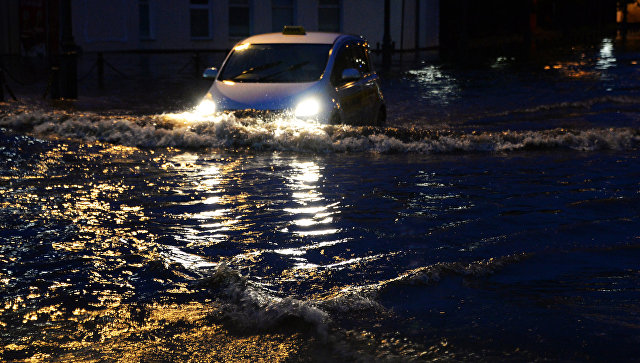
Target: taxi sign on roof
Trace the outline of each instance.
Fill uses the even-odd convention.
[[[285,25],[282,32],[283,35],[305,35],[306,33],[305,28],[302,26],[293,26]]]

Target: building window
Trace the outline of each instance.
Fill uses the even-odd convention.
[[[250,35],[250,13],[249,0],[229,0],[229,35],[232,37],[244,37]]]
[[[139,12],[139,33],[140,39],[147,40],[154,39],[155,35],[153,29],[150,0],[139,0],[138,4]]]
[[[211,13],[209,5],[209,0],[190,0],[190,24],[191,38],[196,39],[207,39],[211,37]]]
[[[319,31],[334,32],[341,32],[340,21],[340,0],[319,0],[318,17],[318,26]]]
[[[294,9],[293,0],[272,0],[272,31],[279,32],[283,29],[285,25],[294,25]]]

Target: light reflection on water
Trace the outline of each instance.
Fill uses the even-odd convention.
[[[595,68],[599,70],[604,71],[608,70],[616,66],[617,59],[614,53],[614,47],[613,40],[607,38],[603,39],[600,50],[599,57],[597,60],[596,66]]]
[[[446,73],[442,68],[436,65],[426,65],[420,69],[407,71],[408,74],[416,78],[418,85],[426,86],[423,90],[427,92],[420,92],[421,97],[429,100],[435,103],[446,105],[460,97],[461,90],[458,85],[459,81],[454,75]]]
[[[273,253],[291,259],[292,268],[318,268],[324,265],[309,261],[305,256],[307,251],[325,248],[348,242],[350,238],[341,238],[336,235],[340,230],[332,225],[334,216],[340,213],[340,201],[326,201],[321,191],[322,169],[315,161],[300,161],[275,155],[269,163],[279,169],[286,168],[284,173],[265,170],[267,177],[282,178],[282,185],[275,182],[267,186],[277,188],[273,191],[252,189],[253,180],[238,179],[238,169],[243,169],[248,160],[239,159],[232,162],[219,163],[200,159],[194,154],[185,153],[169,158],[167,165],[172,165],[167,171],[180,173],[180,188],[172,190],[179,195],[199,195],[179,204],[191,207],[182,214],[174,214],[172,218],[185,221],[194,220],[181,228],[177,239],[185,243],[183,248],[201,253],[206,249],[220,243],[228,246],[230,240],[245,244],[255,244],[260,249],[247,251],[240,249],[238,255],[228,257],[237,263],[260,260]],[[270,227],[259,226],[259,222],[253,221],[255,214],[267,213],[284,219],[277,231],[285,236],[266,241],[259,238]],[[261,193],[275,192],[288,199],[273,199]],[[174,246],[169,246],[173,252],[187,253]],[[181,261],[183,265],[195,266],[195,263]],[[250,227],[253,233],[245,233]],[[321,237],[320,241],[309,240]],[[205,265],[213,262],[201,262]]]
[[[632,153],[608,154],[566,155],[532,154],[528,156],[444,156],[301,155],[288,153],[183,152],[178,150],[142,150],[98,144],[90,145],[68,144],[51,154],[33,155],[33,165],[46,163],[29,177],[6,175],[2,182],[2,233],[9,238],[0,248],[1,270],[0,280],[4,298],[0,315],[5,357],[87,357],[90,353],[109,358],[124,356],[150,360],[144,351],[173,341],[160,357],[181,357],[180,344],[210,345],[221,349],[250,349],[252,342],[233,339],[218,314],[222,311],[249,321],[272,322],[266,312],[295,307],[304,321],[317,321],[317,306],[331,306],[335,309],[378,306],[365,296],[348,300],[359,291],[379,289],[381,301],[402,316],[404,309],[409,309],[409,319],[423,319],[424,326],[438,325],[437,314],[411,312],[419,308],[421,299],[436,299],[427,291],[450,288],[436,282],[456,273],[482,285],[474,276],[486,276],[518,259],[499,260],[501,256],[543,253],[554,249],[571,250],[577,245],[601,245],[582,233],[585,223],[615,234],[622,243],[633,243],[637,180],[620,174],[638,162]],[[292,335],[260,333],[264,344],[287,345],[286,353],[272,346],[259,354],[276,361],[309,347],[308,337],[296,330]],[[426,295],[411,296],[405,286],[424,286]],[[432,343],[432,334],[419,330],[408,335]],[[465,298],[468,286],[444,293]],[[467,337],[445,329],[450,339],[466,341]],[[220,274],[224,265],[232,271],[207,281],[210,273]],[[372,326],[387,315],[372,314]],[[427,304],[444,304],[440,312],[451,308],[437,299]],[[160,333],[161,342],[143,337]],[[507,329],[496,316],[497,331]],[[216,290],[221,281],[237,282]],[[547,165],[542,176],[537,172],[539,164]],[[287,298],[305,301],[288,305]],[[409,294],[402,304],[393,300]],[[599,289],[614,294],[621,289]],[[559,236],[548,240],[549,231]],[[500,305],[489,298],[490,307]],[[229,301],[219,299],[231,293]]]
[[[552,64],[545,65],[544,69],[548,71],[559,72],[568,78],[578,80],[582,79],[586,81],[592,80],[605,81],[609,81],[614,80],[615,75],[610,72],[617,66],[617,59],[614,50],[614,43],[612,39],[606,38],[602,40],[598,52],[597,57],[593,58],[584,53],[579,57],[568,60],[555,62]],[[607,89],[610,91],[613,89]]]
[[[594,52],[536,64],[536,71],[512,72],[513,58],[500,57],[480,76],[473,70],[452,70],[440,65],[424,65],[408,74],[388,99],[392,112],[423,128],[415,130],[384,129],[386,140],[373,129],[300,125],[283,119],[269,125],[260,121],[188,120],[173,116],[178,126],[195,132],[173,134],[176,139],[195,137],[188,151],[163,147],[176,141],[161,132],[140,148],[94,142],[90,136],[80,143],[52,137],[52,142],[1,133],[0,166],[0,360],[226,361],[248,357],[263,361],[304,360],[309,357],[325,360],[369,359],[365,353],[380,351],[379,358],[467,360],[498,358],[578,360],[619,358],[637,348],[638,254],[638,143],[586,152],[539,145],[550,134],[538,133],[530,146],[513,153],[490,148],[492,142],[512,142],[507,128],[539,122],[544,126],[576,122],[567,115],[604,127],[595,145],[607,140],[610,124],[636,125],[610,116],[622,103],[633,117],[635,100],[625,101],[635,87],[635,68],[625,70],[607,38]],[[480,137],[469,154],[446,148],[444,153],[414,153],[412,147],[396,148],[398,154],[379,153],[374,140],[389,142],[400,133],[417,142],[448,140],[461,144],[478,134],[434,133],[434,140],[421,140],[433,117],[456,125],[477,117]],[[223,141],[214,149],[203,148],[196,133],[217,125],[209,141]],[[285,146],[291,152],[262,152],[264,145],[281,143]],[[333,147],[351,142],[375,145],[354,149]],[[133,117],[119,120],[118,126],[147,122]],[[621,103],[610,102],[607,86],[619,93]],[[579,127],[560,137],[571,145]],[[71,126],[92,126],[81,114]],[[422,97],[406,97],[404,86]],[[614,80],[603,86],[593,81]],[[129,143],[110,133],[116,142]],[[113,121],[104,116],[100,125]]]
[[[294,208],[285,208],[284,211],[290,213],[294,218],[298,218],[293,223],[298,227],[303,228],[299,230],[292,226],[283,228],[285,232],[293,229],[293,233],[302,237],[307,236],[311,236],[328,235],[336,233],[338,230],[334,228],[329,228],[333,219],[332,215],[339,209],[339,202],[333,203],[326,205],[321,192],[319,192],[317,184],[321,177],[321,171],[319,166],[312,162],[297,162],[293,164],[290,176],[288,178],[289,182],[288,186],[291,190],[293,199],[299,206]]]

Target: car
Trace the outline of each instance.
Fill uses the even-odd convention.
[[[219,71],[215,68],[209,68],[203,73],[204,78],[213,80],[213,84],[197,108],[199,112],[207,113],[228,112],[240,116],[269,116],[285,114],[299,119],[323,124],[384,125],[386,121],[386,108],[379,82],[379,77],[372,67],[368,43],[364,37],[337,33],[307,32],[301,27],[286,26],[282,33],[269,33],[252,36],[237,43],[225,59]]]

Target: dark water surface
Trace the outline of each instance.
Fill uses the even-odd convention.
[[[566,360],[635,361],[640,353],[640,54],[606,39],[600,44],[571,49],[553,58],[540,57],[524,62],[504,56],[475,68],[424,64],[384,81],[390,117],[388,128],[307,125],[287,118],[273,122],[224,116],[206,118],[190,113],[138,115],[58,110],[27,104],[2,104],[0,145],[0,360],[238,361],[256,360],[281,361]]]

